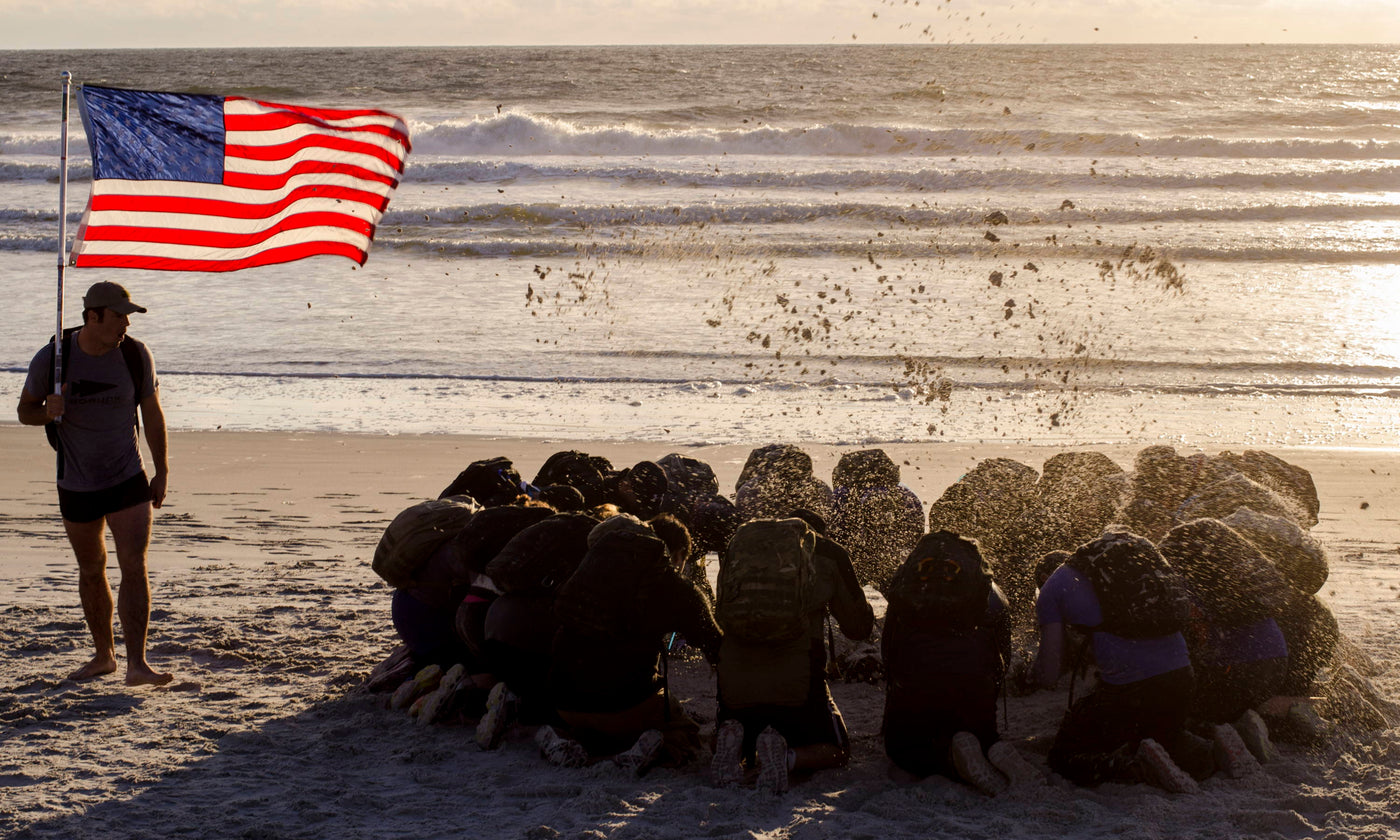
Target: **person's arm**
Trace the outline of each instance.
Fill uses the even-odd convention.
[[[1032,672],[1036,684],[1043,688],[1053,688],[1058,681],[1062,668],[1065,645],[1065,627],[1063,623],[1058,622],[1041,625],[1040,642],[1036,660]]]
[[[41,426],[62,415],[64,408],[64,400],[62,394],[49,394],[37,397],[32,394],[25,388],[21,393],[17,408],[17,416],[22,425]]]
[[[874,627],[874,613],[856,576],[849,553],[837,543],[825,538],[818,539],[817,555],[826,559],[832,568],[834,580],[833,594],[830,604],[831,613],[836,619],[842,634],[854,641],[862,641],[870,637]]]
[[[683,636],[688,644],[701,650],[711,663],[716,662],[723,633],[717,623],[709,600],[696,585],[682,577],[679,572],[668,570],[664,579],[666,595],[660,601],[666,605],[662,612],[666,619],[662,622]]]
[[[162,505],[166,494],[168,479],[168,453],[166,421],[159,400],[158,388],[139,402],[146,438],[152,455],[154,474],[150,481],[152,506],[159,509]]]
[[[1012,661],[1012,626],[1009,603],[999,586],[993,583],[988,599],[988,613],[989,625],[995,641],[999,661],[1001,665],[998,675],[999,682],[1005,677],[1006,671]]]

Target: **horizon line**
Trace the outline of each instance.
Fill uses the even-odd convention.
[[[1188,47],[1199,46],[1222,47],[1397,47],[1400,42],[1304,41],[1169,41],[1158,42],[1140,41],[1105,42],[1097,41],[1070,41],[1027,43],[977,42],[942,43],[909,41],[872,41],[838,42],[834,40],[823,42],[723,42],[555,43],[424,44],[336,44],[191,46],[187,45],[20,47],[0,46],[0,52],[64,52],[142,50],[266,50],[289,49],[315,50],[359,49],[550,49],[649,48],[672,47],[715,48],[741,47],[748,48],[783,47],[883,47],[887,46],[940,48],[949,47],[997,48],[1064,47],[1098,46],[1103,47]]]

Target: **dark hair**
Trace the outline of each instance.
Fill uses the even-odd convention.
[[[552,484],[540,488],[538,500],[549,504],[557,510],[562,511],[571,511],[582,510],[586,505],[584,496],[578,489],[566,484]]]
[[[96,313],[98,323],[105,321],[105,315],[109,308],[105,306],[84,308],[82,312],[82,320],[85,325],[88,321],[88,317],[89,313]]]
[[[650,519],[646,523],[666,545],[672,556],[689,557],[692,551],[692,540],[688,529],[679,519],[668,513],[662,513]]]
[[[1056,570],[1073,556],[1071,552],[1060,550],[1056,550],[1047,553],[1036,564],[1034,574],[1038,586],[1042,586]]]

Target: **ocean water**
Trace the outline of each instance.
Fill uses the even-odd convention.
[[[1400,47],[1386,46],[918,46],[494,48],[0,52],[0,292],[10,304],[0,343],[0,386],[17,394],[26,362],[54,329],[60,71],[83,83],[232,94],[300,104],[382,106],[407,118],[415,147],[365,267],[331,257],[225,275],[89,270],[67,272],[67,321],[77,320],[82,290],[97,279],[118,279],[152,310],[131,329],[155,349],[169,421],[177,428],[437,432],[694,442],[839,441],[1003,441],[1077,445],[1168,442],[1191,446],[1395,446],[1400,440]],[[89,166],[80,123],[74,122],[69,172],[70,232],[86,200]]]

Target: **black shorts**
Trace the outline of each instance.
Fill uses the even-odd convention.
[[[101,519],[109,514],[151,501],[150,485],[143,471],[134,476],[112,487],[94,491],[74,491],[58,488],[59,504],[63,519],[76,523],[87,523]]]

